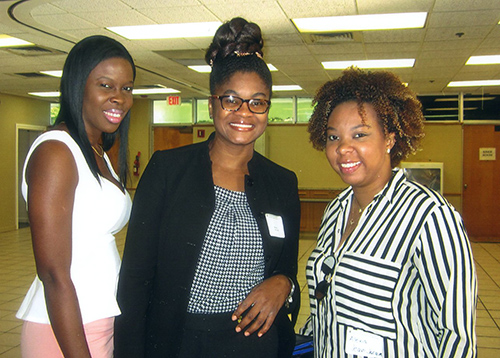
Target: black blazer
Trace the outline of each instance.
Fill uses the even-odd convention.
[[[162,357],[176,357],[182,337],[190,290],[203,241],[215,207],[215,198],[208,144],[210,140],[184,147],[154,153],[138,185],[128,229],[118,287],[118,300],[122,313],[115,321],[115,358]],[[300,204],[298,196],[297,179],[294,173],[270,161],[255,151],[253,157],[248,164],[249,174],[245,180],[245,190],[251,210],[257,221],[263,240],[265,264],[265,278],[281,273],[292,279],[296,287],[292,304],[288,310],[283,306],[274,323],[278,329],[280,340],[280,356],[287,357],[291,355],[295,338],[292,324],[286,314],[291,313],[295,319],[300,305],[300,290],[296,279],[300,217]],[[282,216],[285,229],[285,238],[271,237],[267,227],[265,213]]]

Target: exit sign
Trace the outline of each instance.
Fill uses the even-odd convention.
[[[180,96],[169,96],[168,95],[167,100],[168,105],[180,105],[181,103],[181,101]]]

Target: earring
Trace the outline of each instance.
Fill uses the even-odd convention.
[[[390,154],[391,150],[391,148],[387,148],[386,152],[387,150],[387,154]]]

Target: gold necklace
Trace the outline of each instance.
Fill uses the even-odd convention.
[[[99,143],[98,145],[101,150],[102,154],[92,145],[91,146],[95,153],[101,158],[103,158],[104,152],[104,151],[101,145]]]
[[[351,214],[351,219],[349,220],[349,224],[352,226],[359,221],[359,219],[364,209],[365,208],[362,208],[357,199],[353,194],[353,201],[357,204],[358,208],[358,216],[355,220],[353,217],[355,213],[354,208],[352,205]]]

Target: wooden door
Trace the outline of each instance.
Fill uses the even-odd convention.
[[[463,195],[463,217],[468,234],[472,241],[493,242],[500,242],[500,126],[490,125],[465,125],[464,130],[464,171],[463,182],[464,186]],[[496,148],[496,160],[480,160],[480,151],[488,150],[490,148]]]
[[[170,149],[191,144],[193,143],[193,136],[192,127],[154,127],[154,151],[161,150]]]

